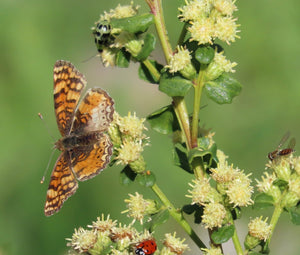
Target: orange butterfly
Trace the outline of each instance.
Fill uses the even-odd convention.
[[[76,180],[83,181],[93,178],[103,170],[109,162],[112,154],[113,146],[108,135],[102,132],[107,130],[113,118],[114,108],[114,103],[111,97],[103,90],[99,88],[89,89],[82,101],[78,104],[80,96],[86,84],[85,77],[68,61],[59,60],[55,63],[54,70],[54,102],[55,112],[58,128],[62,136],[55,144],[55,148],[59,149],[62,152],[57,160],[52,173],[48,189],[44,212],[47,217],[59,211],[65,201],[74,194],[78,187],[78,184]]]

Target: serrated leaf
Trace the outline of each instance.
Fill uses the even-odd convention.
[[[143,62],[141,62],[138,70],[139,78],[147,82],[149,82],[153,84],[157,84],[159,83],[159,79],[158,79],[152,75],[152,74],[147,67]],[[157,71],[159,72],[163,69],[163,65],[162,65],[155,61],[151,60],[149,60],[150,62]]]
[[[159,90],[171,97],[180,96],[185,96],[186,94],[193,85],[191,81],[183,78],[182,77],[177,75],[173,76],[169,76],[169,75],[165,73],[163,74],[162,75],[159,84]]]
[[[136,58],[136,59],[140,61],[145,61],[143,60],[147,59],[150,54],[155,48],[156,39],[154,35],[149,33],[149,34],[146,35],[144,39],[144,44],[141,50]]]
[[[256,196],[254,200],[254,205],[252,206],[256,209],[263,209],[270,206],[273,206],[274,202],[274,201],[273,197],[264,193],[260,193],[257,195]]]
[[[147,14],[138,15],[126,18],[116,19],[111,19],[110,25],[111,25],[113,29],[120,29],[124,31],[127,31],[131,33],[135,33],[144,32],[148,29],[150,25],[154,23],[154,18],[153,14],[145,13]]]
[[[130,53],[129,53],[123,49],[119,51],[118,51],[116,55],[116,66],[123,68],[127,68],[129,65],[130,59],[130,55],[131,57]]]
[[[137,174],[131,169],[129,165],[128,165],[121,171],[120,176],[120,183],[124,185],[128,185],[132,183],[135,179]]]
[[[228,225],[220,228],[212,233],[211,237],[214,242],[214,243],[219,244],[226,242],[233,236],[234,232],[235,229],[233,225]]]
[[[154,174],[155,173],[150,172],[150,174],[146,173],[145,174],[141,174],[137,175],[136,180],[140,185],[147,187],[151,187],[155,184],[156,180],[156,178]]]
[[[213,59],[215,54],[215,50],[210,46],[203,46],[199,48],[198,48],[195,53],[195,58],[199,63],[204,64],[209,64]]]
[[[240,93],[242,87],[240,83],[236,80],[225,73],[224,72],[221,76],[214,80],[205,83],[205,89],[208,97],[214,101],[219,104],[228,104],[232,102],[232,99]]]
[[[178,143],[176,144],[175,145],[173,151],[173,157],[174,163],[177,167],[178,166],[183,169],[189,173],[193,173],[193,171],[189,163],[187,153],[188,153],[187,150],[182,144]]]
[[[293,224],[298,225],[300,225],[300,212],[298,208],[298,210],[296,209],[294,210],[289,211],[290,218]]]
[[[168,106],[163,107],[147,116],[147,120],[149,123],[152,129],[162,134],[170,134],[174,132],[175,130],[179,129],[179,125],[175,114],[172,105],[168,105]]]
[[[166,209],[164,210],[163,210],[151,217],[152,219],[150,223],[150,232],[153,232],[157,226],[164,224],[169,218],[169,214],[170,215],[168,210]]]

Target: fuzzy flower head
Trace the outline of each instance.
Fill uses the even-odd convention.
[[[121,164],[126,165],[137,160],[140,156],[143,150],[142,141],[140,140],[124,139],[122,144],[119,149],[118,147],[116,150],[118,154],[116,158],[117,160],[117,164]]]
[[[133,1],[131,1],[130,5],[121,5],[119,4],[115,9],[111,9],[109,12],[105,12],[103,13],[105,14],[101,15],[100,20],[105,20],[109,21],[114,18],[118,19],[130,17],[136,15],[138,11],[139,7],[140,6],[133,6]]]
[[[294,174],[289,181],[288,187],[289,185],[289,191],[293,192],[298,198],[300,201],[300,176],[296,174]]]
[[[97,234],[95,230],[86,230],[80,227],[80,228],[74,230],[74,232],[72,236],[72,238],[65,239],[71,242],[67,243],[67,246],[71,246],[74,250],[80,253],[86,252],[93,248],[97,241]]]
[[[180,238],[176,238],[176,231],[173,235],[168,233],[166,235],[165,233],[165,238],[163,244],[166,246],[167,250],[171,251],[172,253],[170,254],[176,254],[180,255],[184,253],[185,250],[189,249],[188,245],[186,244],[184,244],[185,239],[180,240]],[[163,253],[166,254],[168,253]]]
[[[88,227],[93,228],[91,229],[96,230],[100,232],[110,232],[112,228],[116,226],[117,222],[116,220],[114,221],[110,219],[110,215],[109,214],[105,220],[104,214],[102,214],[101,217],[97,217],[97,221],[92,222],[92,225],[88,225]]]
[[[270,190],[273,185],[274,182],[277,178],[274,172],[273,171],[271,175],[270,176],[268,172],[264,172],[265,178],[263,175],[261,181],[258,181],[256,178],[257,185],[256,185],[259,191],[262,192],[266,193]]]
[[[127,213],[127,216],[133,218],[133,224],[137,219],[142,224],[145,217],[146,216],[153,213],[157,212],[156,205],[155,201],[149,199],[145,200],[142,195],[136,192],[135,195],[129,194],[130,199],[124,199],[127,204],[128,209],[122,212],[123,213]]]
[[[192,198],[192,204],[196,203],[201,205],[205,205],[206,203],[213,202],[213,201],[217,202],[221,201],[221,195],[213,188],[211,186],[209,182],[209,179],[204,178],[203,180],[192,180],[193,184],[188,184],[194,189],[187,191],[192,195],[185,195],[188,197]]]
[[[251,220],[249,224],[248,223],[249,235],[258,238],[259,240],[263,240],[266,241],[269,237],[271,233],[271,224],[270,226],[267,222],[268,218],[266,218],[263,222],[262,217],[256,217],[255,219]]]
[[[165,66],[168,67],[170,72],[173,73],[183,70],[185,67],[191,64],[191,56],[189,50],[184,48],[183,46],[177,46],[177,52],[173,55],[171,57],[169,65]]]
[[[201,250],[202,250],[204,255],[221,255],[223,254],[220,248],[218,247],[213,247],[213,245],[210,249],[206,248],[202,248]]]
[[[253,192],[253,187],[249,184],[251,183],[251,179],[249,177],[250,174],[246,175],[242,172],[238,172],[237,176],[236,177],[233,181],[228,184],[228,188],[226,192],[229,198],[230,203],[234,205],[235,206],[247,206],[253,204],[253,199],[252,201],[251,196]]]
[[[208,43],[213,44],[214,39],[219,39],[226,42],[228,44],[235,41],[235,39],[240,37],[236,34],[241,31],[237,30],[238,25],[236,23],[237,19],[232,17],[233,12],[237,10],[235,3],[235,1],[229,0],[197,0],[189,1],[185,0],[186,5],[178,9],[182,13],[178,16],[180,21],[189,23],[191,25],[188,29],[191,35],[190,41],[196,41],[200,44],[204,44]]]
[[[117,117],[116,122],[119,127],[119,129],[122,134],[127,136],[127,135],[132,137],[133,138],[138,138],[142,139],[146,138],[146,135],[144,134],[143,133],[144,130],[148,130],[147,129],[144,124],[145,120],[145,118],[139,118],[137,117],[135,111],[132,115],[131,112],[128,112],[128,115],[124,117],[118,116],[118,119]]]
[[[138,234],[137,230],[130,225],[128,226],[125,225],[123,226],[122,227],[120,223],[119,227],[116,227],[112,228],[112,231],[111,238],[113,242],[117,243],[117,249],[119,250],[123,250],[130,246],[132,242],[138,235]]]
[[[299,156],[297,157],[293,157],[292,164],[294,169],[299,176],[300,176],[300,158]]]
[[[204,207],[204,211],[202,217],[202,223],[205,224],[205,228],[213,229],[215,227],[221,227],[224,219],[226,215],[226,211],[225,207],[222,204],[213,202],[208,204]]]
[[[277,178],[285,181],[288,182],[291,176],[292,172],[291,165],[292,167],[292,158],[290,157],[281,157],[277,158],[268,164],[266,165],[269,167],[273,169],[276,174]]]

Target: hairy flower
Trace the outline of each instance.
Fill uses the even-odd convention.
[[[97,234],[95,230],[86,230],[81,227],[79,228],[74,230],[74,232],[72,236],[72,238],[65,239],[71,242],[67,243],[67,246],[70,246],[75,250],[80,253],[86,252],[92,248],[93,248],[95,244],[97,241]]]
[[[136,220],[140,221],[141,224],[143,224],[143,219],[149,214],[156,212],[156,206],[155,201],[149,199],[147,200],[143,199],[142,195],[136,192],[135,195],[129,194],[130,199],[126,199],[124,200],[127,204],[128,209],[122,212],[123,213],[127,213],[127,217],[131,217],[135,220],[133,222]]]
[[[118,154],[116,158],[117,160],[117,164],[121,164],[126,165],[138,159],[140,155],[143,150],[142,141],[140,140],[125,139],[124,138],[123,143],[120,147],[121,148],[116,148]]]
[[[119,223],[119,227],[113,227],[111,231],[112,232],[111,237],[111,238],[113,241],[113,242],[117,243],[117,248],[118,250],[122,250],[130,246],[134,239],[139,235],[136,229],[131,226],[132,225],[126,226],[127,225],[122,226]]]
[[[222,204],[213,202],[206,205],[205,204],[204,211],[202,217],[202,224],[203,222],[205,224],[205,228],[207,228],[211,229],[215,227],[221,227],[224,219],[226,215],[226,211],[225,207]]]
[[[214,24],[212,19],[208,18],[204,18],[199,20],[193,21],[191,21],[191,25],[188,29],[188,30],[191,34],[190,42],[191,41],[197,41],[199,45],[200,44],[204,44],[208,43],[212,44],[213,43],[214,29]]]
[[[262,217],[257,217],[249,222],[248,226],[249,232],[250,235],[259,239],[259,240],[263,240],[266,241],[269,237],[271,233],[271,224],[270,226],[267,222],[268,218],[266,218],[263,222]]]
[[[215,28],[214,37],[215,37],[221,40],[227,42],[225,43],[230,44],[230,42],[235,42],[236,37],[237,38],[241,38],[236,34],[241,31],[237,30],[237,28],[239,25],[236,24],[236,20],[238,19],[234,19],[230,17],[218,17],[216,20],[214,30]]]
[[[106,67],[110,66],[114,67],[115,65],[116,56],[115,51],[108,48],[104,48],[102,52],[100,54],[103,65]]]
[[[187,21],[196,20],[209,14],[209,6],[208,1],[205,1],[193,0],[189,2],[186,0],[185,0],[186,4],[186,5],[180,8],[178,8],[181,13],[179,16],[178,16],[181,21]]]
[[[172,252],[179,255],[182,254],[185,250],[189,249],[188,245],[186,244],[184,244],[185,239],[180,240],[180,238],[176,238],[176,231],[173,235],[169,233],[165,234],[165,238],[163,244]]]
[[[191,56],[189,50],[181,46],[177,46],[177,51],[175,54],[171,56],[169,65],[167,65],[165,66],[170,69],[168,70],[172,73],[183,70],[186,66],[191,64]]]
[[[271,175],[268,174],[270,173],[264,172],[265,178],[263,175],[262,177],[262,181],[260,181],[256,179],[257,185],[256,185],[259,191],[265,193],[269,191],[273,185],[273,182],[277,179],[275,174],[273,171]]]
[[[108,12],[104,12],[104,15],[101,15],[101,20],[105,20],[109,21],[113,18],[119,19],[124,18],[130,17],[136,15],[139,8],[139,6],[133,6],[133,1],[131,1],[130,5],[122,5],[118,4],[118,6],[114,9],[112,9]]]
[[[192,194],[190,195],[185,195],[188,197],[192,198],[192,204],[199,203],[197,204],[203,205],[210,202],[217,202],[221,201],[221,196],[215,189],[210,186],[209,179],[204,178],[203,180],[193,180],[194,185],[189,183],[189,185],[194,189],[187,191]]]
[[[91,228],[100,232],[110,232],[112,228],[116,226],[117,222],[116,220],[114,221],[110,219],[110,215],[109,214],[105,220],[104,215],[103,213],[101,216],[101,218],[97,216],[97,221],[93,221],[92,224],[87,226]]]
[[[299,200],[300,198],[300,176],[296,174],[294,174],[289,181],[289,191],[293,192],[294,193],[295,193]]]
[[[227,16],[231,16],[235,10],[236,12],[237,10],[237,8],[235,4],[235,1],[229,0],[216,0],[212,2],[214,3],[213,4],[214,8],[218,11],[223,15]]]
[[[221,255],[223,254],[221,248],[217,247],[213,247],[213,245],[210,249],[206,248],[201,248],[201,249],[204,253],[202,254],[207,255]]]
[[[234,206],[247,206],[251,204],[253,204],[253,199],[252,201],[251,196],[253,192],[253,188],[250,184],[252,180],[247,176],[251,175],[246,175],[242,172],[238,172],[237,176],[236,177],[233,181],[228,184],[228,189],[226,192],[229,198],[230,203],[234,204]]]

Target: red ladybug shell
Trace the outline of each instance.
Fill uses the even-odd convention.
[[[154,253],[156,251],[157,247],[155,240],[151,239],[153,240],[146,240],[142,242],[136,246],[135,254],[138,255],[150,255]]]

